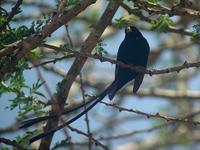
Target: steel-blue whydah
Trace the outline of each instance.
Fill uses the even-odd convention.
[[[61,114],[67,114],[76,110],[83,108],[84,105],[87,105],[86,109],[83,110],[77,115],[65,123],[57,127],[46,132],[40,134],[30,139],[30,143],[52,134],[65,126],[70,124],[78,119],[90,110],[106,96],[108,95],[109,99],[111,99],[112,100],[115,95],[124,85],[133,80],[134,80],[133,91],[134,95],[137,92],[142,82],[144,77],[143,73],[136,72],[127,68],[122,67],[118,65],[116,65],[115,72],[115,78],[114,80],[103,92],[98,95],[94,97],[88,102],[84,104],[82,104],[74,108],[65,111]],[[140,66],[146,68],[150,49],[149,45],[147,41],[140,31],[135,27],[134,26],[130,26],[125,29],[125,37],[120,46],[117,55],[117,60],[129,65],[138,66]],[[48,116],[45,116],[32,119],[24,121],[22,124],[20,128],[28,127],[31,126],[36,123],[57,117],[59,116],[57,115],[52,115]]]

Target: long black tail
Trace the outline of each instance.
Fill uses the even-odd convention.
[[[50,115],[48,116],[44,116],[31,119],[23,121],[20,126],[19,128],[26,128],[31,126],[35,124],[49,119],[53,119],[59,116],[57,115]],[[87,105],[94,101],[97,97],[96,97],[91,100],[87,101],[87,102],[82,104],[70,109],[66,110],[62,112],[62,115],[65,115],[72,112],[77,110],[85,106],[86,105]]]
[[[36,136],[35,136],[28,141],[31,143],[32,143],[40,139],[52,134],[57,131],[70,124],[78,119],[88,112],[90,110],[106,96],[112,88],[114,86],[115,82],[115,80],[110,86],[105,89],[107,90],[105,90],[100,94],[96,97],[95,97],[91,100],[90,101],[94,102],[80,113],[68,121],[61,125],[46,132],[40,134]]]
[[[99,102],[109,93],[110,89],[112,89],[112,88],[115,83],[115,80],[110,86],[105,89],[107,90],[105,90],[91,101],[95,101],[94,102],[80,113],[68,121],[61,125],[48,131],[38,135],[30,139],[29,142],[32,143],[40,139],[52,134],[57,131],[70,124],[78,119],[85,114],[90,110]]]

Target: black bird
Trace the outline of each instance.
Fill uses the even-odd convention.
[[[133,93],[135,94],[138,90],[142,82],[144,77],[143,73],[136,72],[126,68],[116,65],[115,72],[115,79],[110,86],[107,87],[102,93],[97,96],[92,100],[86,104],[93,103],[90,105],[84,110],[76,116],[70,120],[63,124],[51,130],[44,133],[38,135],[30,139],[30,144],[31,143],[42,138],[51,134],[67,125],[71,124],[73,122],[89,111],[91,109],[107,95],[108,95],[109,99],[113,99],[113,98],[118,91],[126,84],[130,81],[134,79]],[[125,29],[125,37],[119,48],[117,55],[117,60],[129,65],[130,65],[145,67],[146,69],[150,49],[149,45],[147,41],[143,36],[141,32],[135,27],[134,26],[130,26]],[[46,116],[28,120],[23,122],[25,123],[20,127],[27,127],[39,122],[42,121],[52,118],[59,117],[56,115],[52,115],[54,116]],[[67,111],[63,112],[63,114],[67,114],[84,106],[82,105]]]
[[[141,32],[136,28],[136,27],[132,26],[125,29],[125,38],[121,44],[118,51],[117,56],[117,60],[129,65],[130,65],[145,67],[146,69],[150,49],[149,45],[147,41],[143,36]],[[108,95],[110,99],[113,99],[117,91],[130,81],[134,79],[133,93],[135,94],[138,90],[143,80],[144,76],[144,74],[132,71],[129,69],[121,67],[117,65],[116,64],[115,73],[115,79],[109,88],[107,92]]]

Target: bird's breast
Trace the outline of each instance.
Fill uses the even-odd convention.
[[[118,60],[128,64],[137,65],[146,66],[147,59],[149,52],[149,46],[145,38],[136,38],[133,40],[127,40],[123,41],[123,42],[120,47],[118,52],[117,59]]]

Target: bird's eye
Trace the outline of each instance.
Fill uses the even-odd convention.
[[[132,30],[131,27],[127,27],[125,30],[125,33],[129,33],[133,31]]]

